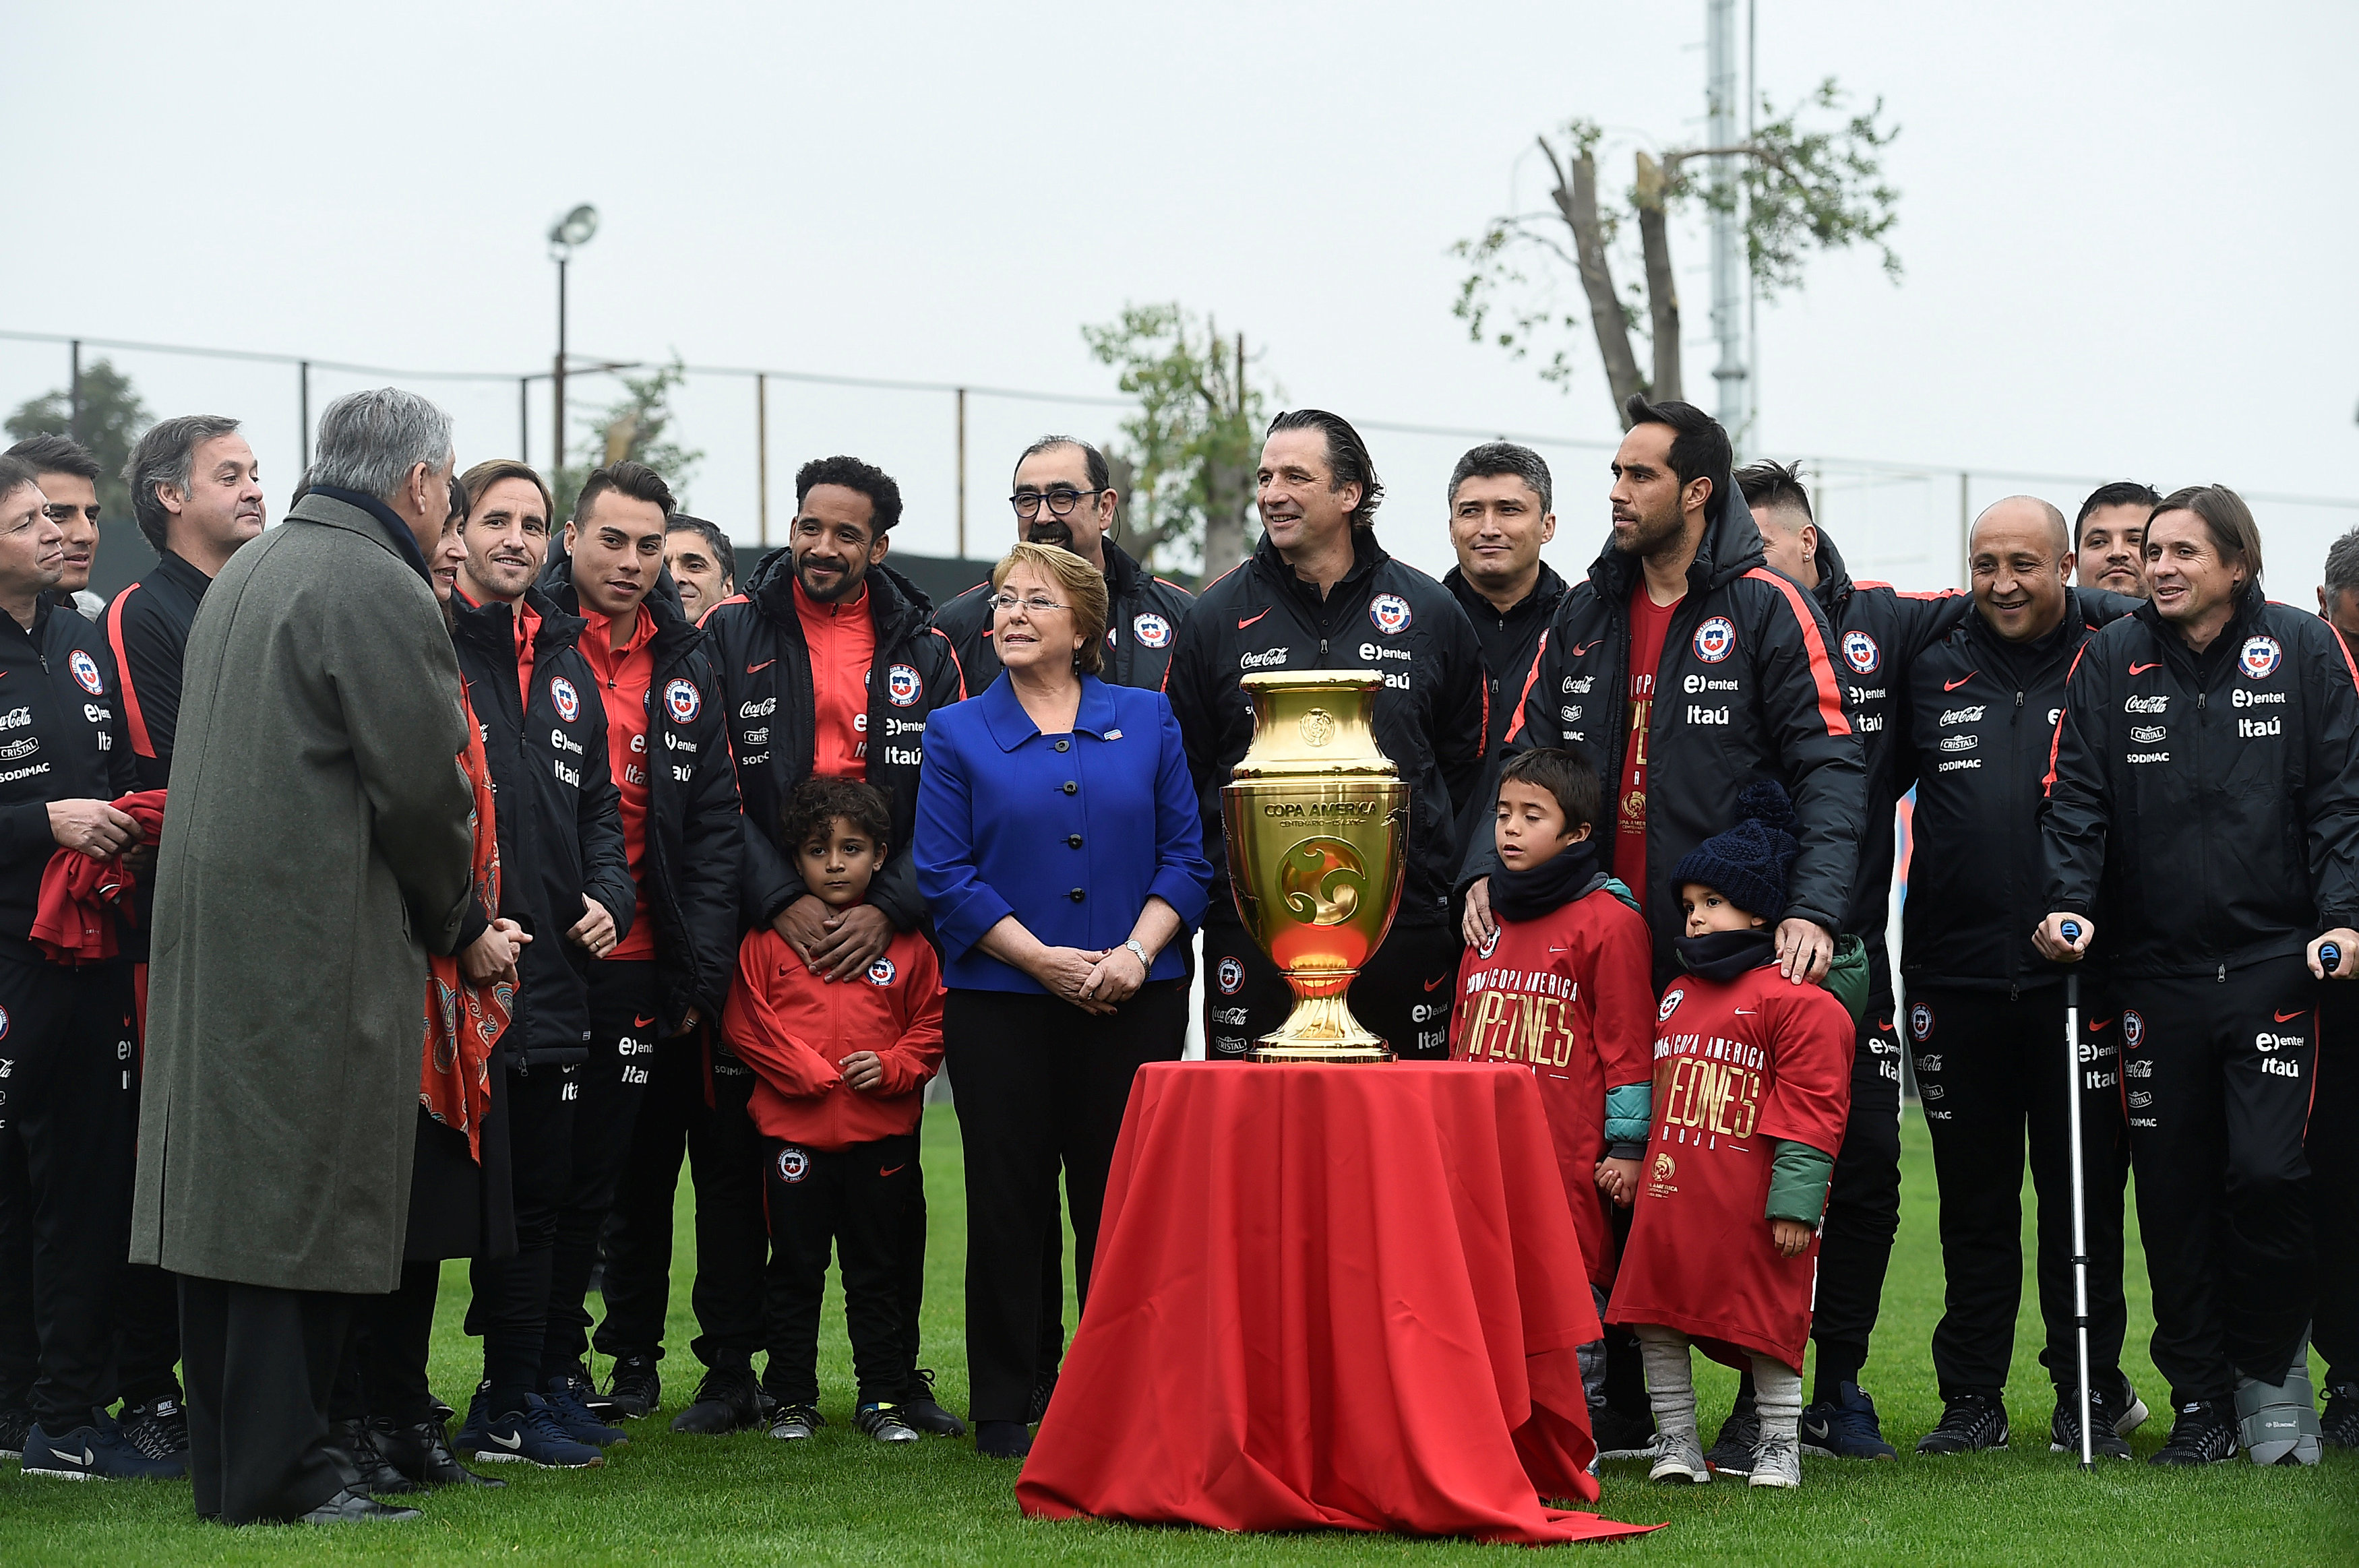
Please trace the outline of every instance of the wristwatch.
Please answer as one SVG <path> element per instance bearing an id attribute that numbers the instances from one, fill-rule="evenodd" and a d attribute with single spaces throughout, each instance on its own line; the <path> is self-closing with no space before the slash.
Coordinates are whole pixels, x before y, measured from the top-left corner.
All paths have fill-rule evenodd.
<path id="1" fill-rule="evenodd" d="M 1152 961 L 1143 946 L 1136 937 L 1127 940 L 1122 945 L 1136 955 L 1141 963 L 1143 973 L 1151 973 Z"/>

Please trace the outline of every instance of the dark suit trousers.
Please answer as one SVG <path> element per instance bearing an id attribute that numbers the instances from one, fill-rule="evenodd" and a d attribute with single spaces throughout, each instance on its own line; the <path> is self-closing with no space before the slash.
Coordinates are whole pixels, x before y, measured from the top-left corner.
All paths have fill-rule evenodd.
<path id="1" fill-rule="evenodd" d="M 197 1514 L 232 1524 L 292 1519 L 328 1500 L 345 1486 L 339 1452 L 329 1444 L 329 1410 L 354 1304 L 364 1298 L 331 1292 L 294 1291 L 183 1275 L 179 1281 L 186 1404 L 190 1438 L 190 1466 Z"/>

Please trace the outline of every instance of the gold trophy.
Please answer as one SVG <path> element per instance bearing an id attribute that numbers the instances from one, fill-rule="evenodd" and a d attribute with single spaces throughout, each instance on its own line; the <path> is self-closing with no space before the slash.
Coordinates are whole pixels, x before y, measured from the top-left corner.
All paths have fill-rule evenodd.
<path id="1" fill-rule="evenodd" d="M 1254 1062 L 1350 1064 L 1390 1062 L 1392 1051 L 1352 1015 L 1346 994 L 1361 966 L 1381 944 L 1396 914 L 1405 870 L 1408 789 L 1372 734 L 1373 704 L 1385 681 L 1377 670 L 1254 673 L 1240 678 L 1255 708 L 1255 738 L 1223 792 L 1225 844 L 1235 901 L 1245 929 L 1285 977 L 1296 998 L 1290 1015 L 1276 1033 L 1261 1036 L 1246 1052 Z"/>

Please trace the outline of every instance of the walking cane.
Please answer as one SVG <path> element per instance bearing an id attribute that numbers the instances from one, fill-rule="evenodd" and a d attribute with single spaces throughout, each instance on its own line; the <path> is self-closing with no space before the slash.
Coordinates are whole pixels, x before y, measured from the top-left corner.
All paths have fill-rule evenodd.
<path id="1" fill-rule="evenodd" d="M 2082 1162 L 2083 1136 L 2080 1099 L 2081 1075 L 2078 1016 L 2080 1003 L 2077 971 L 2068 971 L 2065 981 L 2067 1007 L 2066 1054 L 2072 1229 L 2072 1259 L 2079 1379 L 2079 1429 L 2082 1469 L 2093 1469 L 2088 1295 L 2089 1258 L 2086 1249 L 2084 1186 Z M 2078 942 L 2082 927 L 2070 919 L 2060 923 L 2060 933 L 2067 943 Z"/>

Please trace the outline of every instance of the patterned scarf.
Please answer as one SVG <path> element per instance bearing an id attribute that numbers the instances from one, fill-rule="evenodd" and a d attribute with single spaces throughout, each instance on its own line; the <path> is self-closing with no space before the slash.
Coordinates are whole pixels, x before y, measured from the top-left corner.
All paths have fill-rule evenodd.
<path id="1" fill-rule="evenodd" d="M 488 1064 L 493 1050 L 510 1021 L 515 988 L 505 980 L 482 989 L 465 979 L 458 957 L 429 954 L 429 972 L 424 1006 L 420 1096 L 422 1107 L 437 1120 L 466 1134 L 471 1154 L 480 1164 L 480 1133 L 490 1098 Z M 480 729 L 469 700 L 462 691 L 468 741 L 457 759 L 472 787 L 473 892 L 487 915 L 499 910 L 500 875 L 492 789 Z"/>

